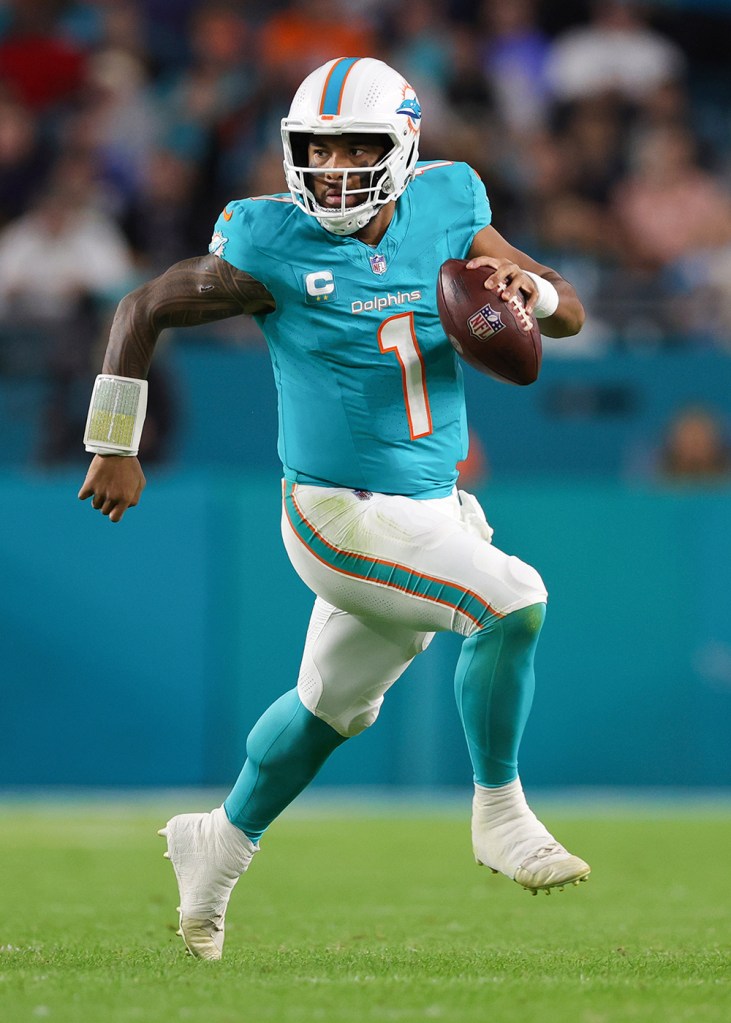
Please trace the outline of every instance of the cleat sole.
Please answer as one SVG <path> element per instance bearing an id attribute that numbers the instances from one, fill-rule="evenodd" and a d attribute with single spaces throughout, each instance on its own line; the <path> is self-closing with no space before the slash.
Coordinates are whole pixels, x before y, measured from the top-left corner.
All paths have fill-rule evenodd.
<path id="1" fill-rule="evenodd" d="M 563 892 L 568 884 L 577 887 L 581 884 L 587 882 L 589 876 L 588 874 L 568 882 L 563 882 L 538 888 L 533 888 L 522 884 L 523 889 L 529 892 L 535 896 L 539 890 L 545 892 L 548 896 L 553 891 Z"/>
<path id="2" fill-rule="evenodd" d="M 521 884 L 523 889 L 533 895 L 537 894 L 539 890 L 544 892 L 549 896 L 554 889 L 562 893 L 568 884 L 578 887 L 582 883 L 588 882 L 589 872 L 587 874 L 569 881 L 558 882 L 554 884 L 533 888 L 527 885 Z M 475 857 L 475 861 L 478 866 L 487 866 L 479 858 Z M 494 875 L 501 873 L 494 868 L 490 867 L 490 871 Z"/>

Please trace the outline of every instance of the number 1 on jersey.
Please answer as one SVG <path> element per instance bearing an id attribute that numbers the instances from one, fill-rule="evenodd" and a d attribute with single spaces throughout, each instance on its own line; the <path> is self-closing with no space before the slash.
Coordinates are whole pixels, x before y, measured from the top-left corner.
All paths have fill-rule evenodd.
<path id="1" fill-rule="evenodd" d="M 401 367 L 403 391 L 411 440 L 429 435 L 433 428 L 430 408 L 427 391 L 424 362 L 417 340 L 414 327 L 414 313 L 404 312 L 390 317 L 383 321 L 378 330 L 378 344 L 382 353 L 394 352 Z"/>

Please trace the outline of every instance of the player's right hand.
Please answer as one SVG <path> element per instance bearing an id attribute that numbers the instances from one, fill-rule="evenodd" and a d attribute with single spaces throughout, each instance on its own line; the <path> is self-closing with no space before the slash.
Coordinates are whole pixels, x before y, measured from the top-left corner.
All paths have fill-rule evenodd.
<path id="1" fill-rule="evenodd" d="M 137 457 L 126 457 L 114 455 L 102 456 L 97 454 L 93 458 L 83 485 L 78 495 L 80 501 L 92 497 L 92 507 L 108 517 L 113 522 L 119 522 L 128 508 L 136 506 L 146 484 L 146 480 Z"/>

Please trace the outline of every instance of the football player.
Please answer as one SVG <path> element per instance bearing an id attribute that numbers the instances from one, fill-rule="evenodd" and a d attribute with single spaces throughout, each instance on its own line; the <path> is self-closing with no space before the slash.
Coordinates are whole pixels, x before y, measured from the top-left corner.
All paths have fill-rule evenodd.
<path id="1" fill-rule="evenodd" d="M 475 497 L 456 489 L 456 463 L 465 457 L 467 433 L 461 367 L 437 317 L 435 283 L 441 262 L 454 256 L 491 269 L 485 286 L 522 294 L 546 335 L 575 335 L 583 324 L 584 310 L 573 288 L 559 274 L 513 247 L 493 228 L 485 188 L 469 166 L 446 160 L 418 162 L 421 110 L 415 93 L 399 73 L 374 58 L 338 58 L 311 73 L 301 85 L 281 126 L 288 193 L 231 201 L 217 219 L 208 255 L 182 261 L 123 299 L 116 313 L 102 370 L 92 396 L 85 440 L 94 457 L 79 496 L 116 523 L 138 502 L 145 480 L 136 453 L 144 417 L 146 376 L 157 338 L 164 327 L 203 324 L 244 313 L 254 316 L 270 347 L 279 401 L 279 452 L 283 465 L 282 533 L 289 558 L 315 596 L 298 682 L 266 711 L 248 735 L 246 763 L 223 805 L 209 812 L 175 815 L 162 830 L 180 890 L 180 931 L 190 953 L 205 959 L 221 958 L 228 896 L 253 857 L 266 828 L 309 783 L 334 749 L 375 722 L 385 693 L 438 631 L 451 630 L 464 637 L 454 690 L 474 771 L 472 837 L 475 859 L 535 892 L 585 880 L 590 866 L 563 848 L 528 808 L 518 775 L 518 749 L 534 692 L 534 653 L 545 615 L 546 591 L 537 570 L 491 545 L 492 532 Z"/>

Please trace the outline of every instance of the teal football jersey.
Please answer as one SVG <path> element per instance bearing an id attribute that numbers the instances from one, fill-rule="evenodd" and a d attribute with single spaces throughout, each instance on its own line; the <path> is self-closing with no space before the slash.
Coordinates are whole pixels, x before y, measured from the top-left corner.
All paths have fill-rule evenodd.
<path id="1" fill-rule="evenodd" d="M 456 465 L 468 452 L 462 367 L 440 324 L 436 304 L 436 283 L 439 267 L 447 258 L 465 258 L 476 233 L 490 223 L 491 212 L 484 186 L 471 168 L 459 162 L 417 163 L 416 176 L 396 203 L 395 215 L 376 249 L 352 237 L 334 236 L 296 206 L 287 194 L 231 201 L 216 223 L 210 251 L 264 284 L 277 302 L 274 312 L 256 318 L 270 350 L 278 394 L 279 426 L 278 448 L 286 480 L 427 498 L 450 494 L 457 477 Z"/>

